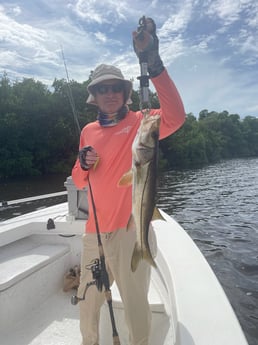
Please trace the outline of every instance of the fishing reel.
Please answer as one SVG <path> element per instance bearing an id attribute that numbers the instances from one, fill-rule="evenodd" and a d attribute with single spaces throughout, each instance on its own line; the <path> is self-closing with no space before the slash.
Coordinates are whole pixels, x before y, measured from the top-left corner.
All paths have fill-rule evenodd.
<path id="1" fill-rule="evenodd" d="M 101 263 L 99 259 L 95 259 L 93 263 L 90 267 L 91 273 L 92 271 L 93 280 L 95 281 L 97 289 L 101 292 L 103 287 L 102 274 L 102 272 Z"/>
<path id="2" fill-rule="evenodd" d="M 103 282 L 102 275 L 101 264 L 99 259 L 96 259 L 92 261 L 92 263 L 86 266 L 86 269 L 91 270 L 93 279 L 91 282 L 87 283 L 82 298 L 80 298 L 74 295 L 71 298 L 71 303 L 72 305 L 76 305 L 81 301 L 85 300 L 86 294 L 87 291 L 90 286 L 95 285 L 96 285 L 97 289 L 101 292 L 103 287 Z"/>

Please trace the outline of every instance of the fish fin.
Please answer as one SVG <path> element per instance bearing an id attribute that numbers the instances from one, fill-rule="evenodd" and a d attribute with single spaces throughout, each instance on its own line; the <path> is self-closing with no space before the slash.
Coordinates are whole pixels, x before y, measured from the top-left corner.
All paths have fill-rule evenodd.
<path id="1" fill-rule="evenodd" d="M 135 272 L 139 264 L 140 260 L 144 259 L 152 266 L 156 268 L 157 267 L 155 262 L 151 254 L 150 250 L 146 250 L 142 251 L 141 248 L 138 243 L 136 243 L 134 249 L 131 261 L 131 268 L 132 272 Z"/>
<path id="2" fill-rule="evenodd" d="M 97 168 L 100 158 L 99 156 L 93 166 L 93 170 L 95 170 Z"/>
<path id="3" fill-rule="evenodd" d="M 131 229 L 135 229 L 135 221 L 133 216 L 132 213 L 128 221 L 127 226 L 127 230 Z"/>
<path id="4" fill-rule="evenodd" d="M 118 184 L 119 187 L 123 186 L 127 186 L 126 187 L 131 185 L 132 183 L 132 179 L 133 173 L 132 175 L 132 170 L 130 170 L 124 174 L 119 181 Z"/>
<path id="5" fill-rule="evenodd" d="M 135 272 L 137 268 L 140 261 L 141 260 L 143 259 L 142 254 L 142 252 L 140 246 L 136 242 L 132 256 L 131 263 L 131 268 L 132 272 Z"/>
<path id="6" fill-rule="evenodd" d="M 153 213 L 152 220 L 156 220 L 160 219 L 158 220 L 164 220 L 165 222 L 165 219 L 162 215 L 157 207 L 155 207 Z"/>
<path id="7" fill-rule="evenodd" d="M 152 266 L 156 268 L 157 266 L 151 254 L 151 252 L 146 250 L 147 251 L 144 251 L 143 255 L 145 260 Z"/>

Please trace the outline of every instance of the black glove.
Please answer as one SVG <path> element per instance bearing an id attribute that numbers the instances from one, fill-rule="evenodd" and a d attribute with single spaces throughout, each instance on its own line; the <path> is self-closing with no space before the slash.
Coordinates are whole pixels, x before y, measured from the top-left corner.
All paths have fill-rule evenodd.
<path id="1" fill-rule="evenodd" d="M 90 146 L 86 146 L 84 147 L 79 151 L 78 156 L 81 168 L 86 171 L 90 169 L 91 166 L 86 163 L 86 160 L 87 152 L 92 150 L 92 147 Z"/>
<path id="2" fill-rule="evenodd" d="M 157 76 L 164 70 L 164 66 L 159 54 L 159 40 L 156 34 L 156 25 L 153 19 L 149 18 L 142 17 L 139 21 L 139 25 L 137 31 L 133 33 L 133 42 L 134 50 L 139 59 L 139 62 L 147 62 L 149 76 L 152 78 Z"/>

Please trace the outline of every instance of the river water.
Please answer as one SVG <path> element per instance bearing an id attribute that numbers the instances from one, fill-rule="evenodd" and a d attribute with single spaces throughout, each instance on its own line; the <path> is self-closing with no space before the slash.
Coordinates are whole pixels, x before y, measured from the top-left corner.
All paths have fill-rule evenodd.
<path id="1" fill-rule="evenodd" d="M 231 160 L 199 169 L 182 171 L 170 171 L 160 176 L 158 191 L 158 206 L 178 221 L 193 239 L 208 261 L 221 283 L 234 309 L 247 338 L 249 345 L 258 345 L 258 339 L 258 192 L 258 158 Z M 35 179 L 14 181 L 0 184 L 0 200 L 11 200 L 36 195 L 56 192 L 65 190 L 64 183 L 66 176 L 58 176 L 47 178 L 36 177 Z M 57 203 L 65 201 L 66 197 L 60 197 L 42 201 L 10 206 L 4 209 L 0 209 L 0 220 Z"/>
<path id="2" fill-rule="evenodd" d="M 250 345 L 258 345 L 258 159 L 232 160 L 200 169 L 181 172 L 172 171 L 161 176 L 159 191 L 159 206 L 178 221 L 188 233 L 198 246 L 210 264 L 221 283 L 238 317 Z"/>

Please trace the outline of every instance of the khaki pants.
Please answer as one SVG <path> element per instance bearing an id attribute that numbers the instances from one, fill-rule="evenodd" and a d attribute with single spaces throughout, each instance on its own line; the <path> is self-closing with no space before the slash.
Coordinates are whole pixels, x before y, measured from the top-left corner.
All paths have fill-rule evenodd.
<path id="1" fill-rule="evenodd" d="M 131 272 L 131 259 L 136 237 L 136 232 L 132 230 L 120 229 L 112 233 L 101 234 L 101 238 L 105 257 L 106 266 L 110 281 L 110 286 L 115 279 L 123 302 L 125 314 L 125 319 L 128 327 L 130 340 L 131 345 L 148 345 L 148 339 L 150 330 L 151 318 L 151 314 L 148 302 L 148 293 L 150 278 L 150 265 L 143 260 L 140 263 L 135 273 Z M 80 328 L 83 340 L 82 345 L 95 345 L 99 344 L 99 329 L 100 309 L 105 299 L 104 292 L 99 292 L 95 286 L 90 286 L 87 291 L 85 300 L 80 302 Z M 93 280 L 91 270 L 86 268 L 94 259 L 99 258 L 96 234 L 85 234 L 83 237 L 83 249 L 81 267 L 81 276 L 80 285 L 78 291 L 78 297 L 82 297 L 87 283 Z"/>

